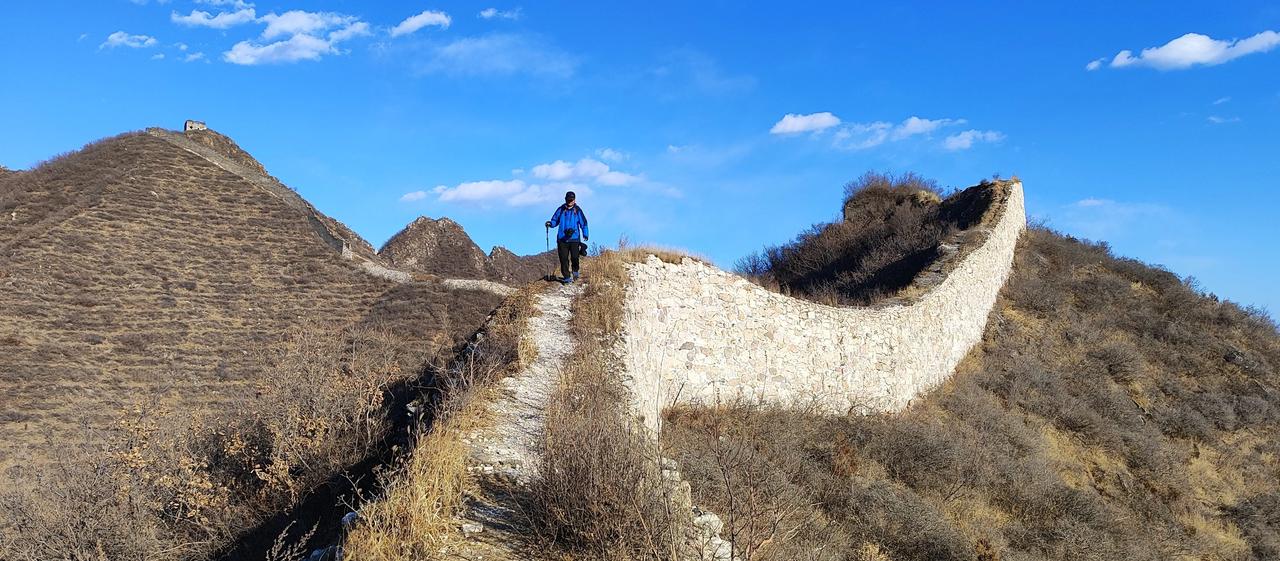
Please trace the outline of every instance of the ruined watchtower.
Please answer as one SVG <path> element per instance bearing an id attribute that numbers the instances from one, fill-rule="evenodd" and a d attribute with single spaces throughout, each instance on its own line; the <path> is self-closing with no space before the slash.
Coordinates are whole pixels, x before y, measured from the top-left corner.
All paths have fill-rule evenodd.
<path id="1" fill-rule="evenodd" d="M 206 124 L 202 121 L 190 120 L 186 120 L 184 126 L 184 132 L 187 132 L 201 130 L 207 130 Z"/>

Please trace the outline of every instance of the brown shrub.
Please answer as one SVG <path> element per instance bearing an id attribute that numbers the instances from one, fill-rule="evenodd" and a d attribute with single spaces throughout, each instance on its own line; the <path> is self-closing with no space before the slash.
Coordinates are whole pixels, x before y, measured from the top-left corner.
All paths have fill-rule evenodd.
<path id="1" fill-rule="evenodd" d="M 989 189 L 974 188 L 959 192 L 943 200 L 935 183 L 912 174 L 898 177 L 870 172 L 846 185 L 842 221 L 814 226 L 791 242 L 747 256 L 737 263 L 738 272 L 768 287 L 823 303 L 834 304 L 867 304 L 895 294 L 909 285 L 922 270 L 939 257 L 939 244 L 954 232 L 968 228 L 982 216 L 991 202 Z"/>

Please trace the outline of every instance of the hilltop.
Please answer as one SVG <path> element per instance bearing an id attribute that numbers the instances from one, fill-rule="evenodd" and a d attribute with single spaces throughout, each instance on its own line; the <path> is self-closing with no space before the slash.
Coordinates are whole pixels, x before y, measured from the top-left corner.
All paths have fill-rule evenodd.
<path id="1" fill-rule="evenodd" d="M 77 537 L 116 556 L 125 551 L 162 551 L 178 543 L 201 543 L 191 554 L 203 555 L 223 547 L 258 522 L 306 497 L 317 484 L 384 450 L 403 420 L 390 420 L 398 386 L 408 383 L 472 334 L 509 290 L 484 283 L 459 283 L 426 264 L 412 272 L 390 269 L 364 239 L 299 196 L 232 140 L 212 130 L 180 132 L 152 129 L 104 139 L 21 172 L 0 174 L 0 389 L 0 472 L 6 472 L 0 534 L 12 526 L 59 528 L 91 513 L 68 502 L 72 493 L 101 493 L 92 501 L 133 505 L 92 509 L 94 533 Z M 173 489 L 167 485 L 213 478 L 212 487 Z M 178 493 L 186 513 L 173 520 L 169 493 Z M 190 473 L 194 464 L 212 472 Z"/>

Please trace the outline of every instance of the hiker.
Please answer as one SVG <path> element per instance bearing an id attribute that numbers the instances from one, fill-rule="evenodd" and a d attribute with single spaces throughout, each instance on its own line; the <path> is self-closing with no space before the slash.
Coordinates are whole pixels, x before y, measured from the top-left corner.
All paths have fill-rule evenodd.
<path id="1" fill-rule="evenodd" d="M 579 259 L 586 245 L 589 236 L 587 220 L 582 210 L 576 203 L 576 195 L 572 190 L 565 194 L 565 203 L 556 209 L 551 219 L 544 224 L 548 228 L 557 227 L 557 250 L 562 275 L 561 282 L 567 284 L 579 279 Z"/>

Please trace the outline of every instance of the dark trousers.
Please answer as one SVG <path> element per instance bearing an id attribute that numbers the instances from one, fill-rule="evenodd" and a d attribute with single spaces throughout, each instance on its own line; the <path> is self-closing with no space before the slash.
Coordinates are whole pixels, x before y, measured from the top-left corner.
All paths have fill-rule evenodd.
<path id="1" fill-rule="evenodd" d="M 566 278 L 570 277 L 572 271 L 574 273 L 579 272 L 580 244 L 579 240 L 557 240 L 557 251 L 561 267 L 562 277 Z"/>

